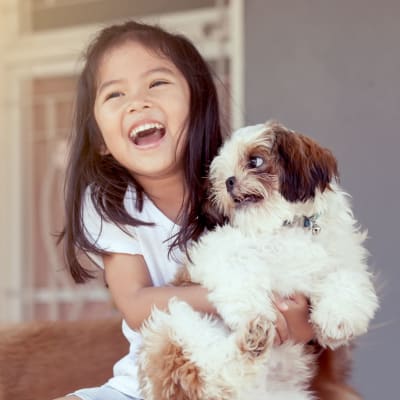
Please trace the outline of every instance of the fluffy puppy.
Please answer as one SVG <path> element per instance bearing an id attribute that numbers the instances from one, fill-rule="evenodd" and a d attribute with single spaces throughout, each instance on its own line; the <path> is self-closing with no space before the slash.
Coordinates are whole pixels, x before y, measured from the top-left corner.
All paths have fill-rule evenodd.
<path id="1" fill-rule="evenodd" d="M 175 299 L 170 302 L 168 312 L 154 310 L 143 330 L 143 345 L 139 355 L 139 364 L 143 393 L 147 400 L 164 399 L 216 400 L 233 399 L 311 400 L 313 396 L 307 389 L 313 374 L 314 356 L 307 353 L 303 345 L 289 342 L 274 348 L 276 312 L 271 299 L 273 291 L 287 297 L 297 292 L 305 294 L 310 300 L 310 316 L 319 344 L 324 347 L 336 348 L 365 333 L 379 303 L 366 265 L 367 251 L 363 245 L 366 235 L 360 231 L 354 218 L 346 195 L 336 183 L 338 173 L 335 159 L 329 150 L 323 148 L 306 136 L 294 132 L 275 122 L 240 128 L 226 142 L 210 167 L 211 205 L 229 222 L 205 234 L 189 251 L 190 259 L 183 274 L 191 281 L 208 288 L 210 299 L 222 320 L 197 313 L 188 305 Z"/>

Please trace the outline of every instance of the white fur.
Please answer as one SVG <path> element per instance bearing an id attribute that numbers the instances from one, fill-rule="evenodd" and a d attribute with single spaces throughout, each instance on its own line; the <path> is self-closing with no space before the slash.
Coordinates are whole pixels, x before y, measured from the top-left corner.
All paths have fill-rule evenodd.
<path id="1" fill-rule="evenodd" d="M 191 263 L 187 266 L 192 279 L 210 290 L 209 300 L 213 303 L 224 323 L 200 315 L 189 306 L 177 300 L 171 301 L 168 313 L 155 310 L 149 323 L 153 327 L 144 329 L 145 344 L 140 355 L 142 365 L 146 364 L 146 353 L 156 341 L 155 331 L 179 342 L 200 370 L 204 381 L 203 399 L 234 399 L 309 400 L 314 397 L 305 389 L 312 374 L 312 357 L 304 353 L 303 346 L 288 342 L 278 347 L 272 347 L 275 331 L 276 312 L 272 302 L 272 291 L 288 296 L 296 292 L 304 293 L 311 301 L 311 317 L 320 345 L 335 348 L 366 332 L 378 306 L 378 302 L 366 262 L 368 254 L 363 244 L 366 234 L 360 231 L 354 218 L 346 194 L 332 181 L 330 190 L 318 192 L 313 200 L 302 203 L 289 203 L 277 192 L 270 194 L 264 203 L 237 210 L 230 217 L 231 223 L 207 233 L 190 250 Z M 265 124 L 244 128 L 233 134 L 212 164 L 211 180 L 214 184 L 235 174 L 244 147 L 259 139 L 261 131 L 265 130 Z M 238 349 L 238 343 L 249 334 L 249 324 L 260 318 L 265 322 L 268 350 L 263 354 L 252 359 Z M 309 216 L 319 214 L 317 221 L 322 230 L 316 236 L 302 226 L 284 226 L 282 221 L 292 221 L 297 216 Z M 146 382 L 146 400 L 153 400 L 150 382 Z M 229 388 L 229 396 L 224 398 L 225 389 Z"/>

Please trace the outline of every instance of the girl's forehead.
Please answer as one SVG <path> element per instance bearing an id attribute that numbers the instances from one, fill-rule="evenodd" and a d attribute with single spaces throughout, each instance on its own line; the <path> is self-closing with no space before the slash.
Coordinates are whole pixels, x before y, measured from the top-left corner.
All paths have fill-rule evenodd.
<path id="1" fill-rule="evenodd" d="M 161 68 L 169 69 L 173 73 L 180 74 L 180 73 L 174 63 L 166 56 L 161 53 L 161 51 L 157 51 L 133 40 L 127 40 L 122 43 L 115 45 L 104 52 L 104 53 L 99 60 L 97 71 L 97 80 L 102 80 L 108 76 L 111 76 L 120 73 L 134 74 L 135 73 L 144 73 L 149 70 Z"/>

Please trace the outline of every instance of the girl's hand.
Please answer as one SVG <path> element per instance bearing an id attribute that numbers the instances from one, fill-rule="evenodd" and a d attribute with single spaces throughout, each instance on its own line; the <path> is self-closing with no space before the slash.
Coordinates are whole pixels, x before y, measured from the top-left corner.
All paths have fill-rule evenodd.
<path id="1" fill-rule="evenodd" d="M 276 325 L 277 331 L 277 335 L 275 339 L 275 345 L 279 345 L 290 339 L 297 343 L 307 343 L 314 338 L 314 334 L 312 326 L 309 320 L 309 306 L 306 296 L 299 294 L 295 294 L 287 298 L 283 298 L 275 293 L 273 301 L 277 309 L 277 320 Z"/>

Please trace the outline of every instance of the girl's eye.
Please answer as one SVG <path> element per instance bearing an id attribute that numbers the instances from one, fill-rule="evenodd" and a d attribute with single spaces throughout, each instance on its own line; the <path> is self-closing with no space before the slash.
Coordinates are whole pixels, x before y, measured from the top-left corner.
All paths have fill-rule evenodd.
<path id="1" fill-rule="evenodd" d="M 150 85 L 150 89 L 151 88 L 159 86 L 166 84 L 170 83 L 169 82 L 164 80 L 157 80 L 153 81 Z"/>
<path id="2" fill-rule="evenodd" d="M 124 95 L 124 93 L 116 91 L 117 92 L 112 92 L 107 95 L 105 99 L 106 101 L 110 99 L 120 97 Z"/>
<path id="3" fill-rule="evenodd" d="M 250 157 L 248 164 L 249 168 L 257 168 L 261 167 L 264 163 L 264 159 L 263 158 L 258 156 L 253 156 L 255 157 Z"/>

